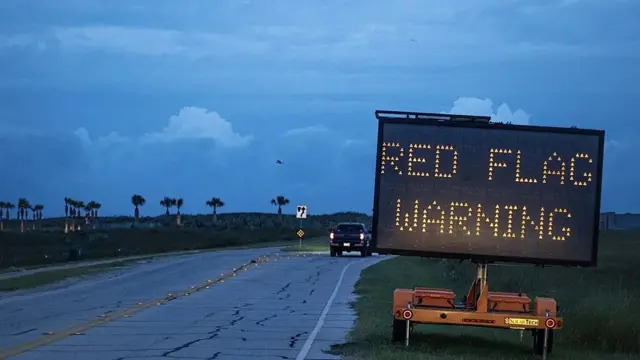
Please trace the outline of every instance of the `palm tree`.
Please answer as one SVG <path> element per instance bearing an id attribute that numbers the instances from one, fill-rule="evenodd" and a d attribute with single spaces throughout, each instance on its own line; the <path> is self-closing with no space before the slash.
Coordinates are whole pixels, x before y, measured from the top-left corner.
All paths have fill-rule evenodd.
<path id="1" fill-rule="evenodd" d="M 183 205 L 184 205 L 184 201 L 183 198 L 178 198 L 176 199 L 172 199 L 173 205 L 174 203 L 177 208 L 177 214 L 180 215 L 180 210 Z"/>
<path id="2" fill-rule="evenodd" d="M 69 197 L 65 197 L 64 199 L 65 207 L 65 216 L 68 217 L 69 215 L 69 207 L 71 200 Z"/>
<path id="3" fill-rule="evenodd" d="M 7 203 L 3 201 L 0 201 L 0 231 L 3 231 L 4 229 L 4 210 L 6 207 L 6 205 Z"/>
<path id="4" fill-rule="evenodd" d="M 36 224 L 37 220 L 36 215 L 36 211 L 35 206 L 30 206 L 29 209 L 32 213 L 32 221 L 33 219 L 32 228 L 34 230 L 36 230 Z M 27 217 L 28 219 L 28 215 L 27 213 Z"/>
<path id="5" fill-rule="evenodd" d="M 94 220 L 93 225 L 93 229 L 97 228 L 96 227 L 98 215 L 98 211 L 101 207 L 101 204 L 97 202 L 93 201 L 92 202 L 92 216 Z"/>
<path id="6" fill-rule="evenodd" d="M 94 201 L 89 202 L 92 204 L 92 209 L 91 214 L 92 218 L 97 218 L 98 214 L 98 210 L 101 206 L 101 204 Z"/>
<path id="7" fill-rule="evenodd" d="M 22 233 L 23 233 L 25 229 L 24 227 L 26 219 L 27 221 L 28 215 L 28 211 L 31 207 L 29 201 L 24 198 L 19 198 L 18 201 L 18 219 L 20 220 L 21 232 Z"/>
<path id="8" fill-rule="evenodd" d="M 166 208 L 166 212 L 165 215 L 170 215 L 170 211 L 169 210 L 173 205 L 173 199 L 169 197 L 165 197 L 160 201 L 160 205 Z"/>
<path id="9" fill-rule="evenodd" d="M 69 230 L 69 226 L 68 221 L 70 217 L 70 205 L 72 201 L 69 197 L 65 197 L 64 199 L 65 207 L 64 206 L 65 212 L 65 228 L 64 230 L 66 234 Z"/>
<path id="10" fill-rule="evenodd" d="M 134 194 L 131 199 L 131 201 L 134 206 L 134 218 L 136 223 L 139 223 L 139 207 L 144 205 L 146 202 L 145 198 L 142 195 Z"/>
<path id="11" fill-rule="evenodd" d="M 216 223 L 217 221 L 217 208 L 222 207 L 226 204 L 218 197 L 214 197 L 207 201 L 206 200 L 206 205 L 212 208 L 213 210 L 213 222 Z"/>
<path id="12" fill-rule="evenodd" d="M 76 211 L 75 210 L 76 217 L 80 218 L 82 215 L 82 210 L 85 210 L 86 206 L 86 203 L 83 201 L 75 201 L 75 205 Z M 81 228 L 80 224 L 79 223 L 76 230 L 80 230 Z M 88 219 L 85 215 L 85 223 L 88 224 Z"/>
<path id="13" fill-rule="evenodd" d="M 177 198 L 179 199 L 172 199 L 172 203 L 175 207 L 176 205 L 177 211 L 176 223 L 179 227 L 181 223 L 181 217 L 180 208 L 183 206 L 184 202 L 182 198 Z"/>
<path id="14" fill-rule="evenodd" d="M 43 216 L 42 215 L 42 211 L 44 208 L 44 206 L 40 204 L 37 204 L 33 206 L 34 216 L 35 214 L 35 220 L 37 220 L 39 229 L 42 229 L 42 220 Z"/>
<path id="15" fill-rule="evenodd" d="M 10 220 L 10 210 L 15 208 L 15 205 L 10 202 L 4 202 L 3 210 L 4 208 L 5 210 L 5 214 L 4 218 L 7 220 Z M 0 212 L 2 211 L 1 209 Z"/>
<path id="16" fill-rule="evenodd" d="M 285 198 L 284 196 L 278 195 L 276 198 L 271 200 L 271 204 L 278 207 L 278 212 L 277 212 L 280 219 L 282 218 L 282 207 L 287 205 L 290 203 L 289 199 Z"/>
<path id="17" fill-rule="evenodd" d="M 66 231 L 74 231 L 76 230 L 75 221 L 78 211 L 77 212 L 78 205 L 78 201 L 74 200 L 70 198 L 66 198 L 65 211 L 68 207 L 68 216 L 71 220 L 70 222 L 70 226 L 67 226 L 67 223 L 65 223 Z"/>
<path id="18" fill-rule="evenodd" d="M 93 201 L 89 201 L 83 208 L 83 209 L 85 212 L 85 224 L 88 225 L 92 222 L 93 207 L 94 203 Z"/>

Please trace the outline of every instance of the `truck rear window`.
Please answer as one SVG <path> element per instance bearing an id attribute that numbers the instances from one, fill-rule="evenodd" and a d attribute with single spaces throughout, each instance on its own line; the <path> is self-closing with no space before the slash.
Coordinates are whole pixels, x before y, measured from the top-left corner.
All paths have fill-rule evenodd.
<path id="1" fill-rule="evenodd" d="M 337 232 L 346 233 L 359 233 L 364 230 L 362 226 L 363 225 L 351 224 L 342 224 L 337 226 Z"/>

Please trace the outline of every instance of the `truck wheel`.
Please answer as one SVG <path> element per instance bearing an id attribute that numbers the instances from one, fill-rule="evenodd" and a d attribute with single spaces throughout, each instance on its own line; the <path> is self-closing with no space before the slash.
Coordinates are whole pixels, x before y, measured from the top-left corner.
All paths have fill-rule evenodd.
<path id="1" fill-rule="evenodd" d="M 367 255 L 367 250 L 365 249 L 363 249 L 360 251 L 361 257 L 366 257 Z"/>
<path id="2" fill-rule="evenodd" d="M 537 329 L 533 331 L 534 340 L 533 342 L 534 350 L 535 354 L 542 356 L 544 348 L 544 329 Z M 549 330 L 548 336 L 547 349 L 547 355 L 550 355 L 552 352 L 554 340 L 554 330 Z"/>
<path id="3" fill-rule="evenodd" d="M 394 318 L 393 322 L 392 339 L 393 342 L 400 342 L 405 340 L 406 328 L 406 321 L 402 320 L 398 320 Z"/>
<path id="4" fill-rule="evenodd" d="M 342 249 L 340 249 L 336 251 L 337 255 L 338 256 L 342 256 L 343 254 L 343 253 Z"/>
<path id="5" fill-rule="evenodd" d="M 336 255 L 336 251 L 332 246 L 330 249 L 330 255 L 331 257 L 335 257 Z"/>

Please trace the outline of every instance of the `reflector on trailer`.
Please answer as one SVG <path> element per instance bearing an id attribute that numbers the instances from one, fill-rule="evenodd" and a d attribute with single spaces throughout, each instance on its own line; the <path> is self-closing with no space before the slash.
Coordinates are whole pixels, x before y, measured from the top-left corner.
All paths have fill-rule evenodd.
<path id="1" fill-rule="evenodd" d="M 555 319 L 551 318 L 550 318 L 545 321 L 545 326 L 548 328 L 554 328 L 556 324 L 556 323 Z"/>
<path id="2" fill-rule="evenodd" d="M 404 310 L 402 313 L 402 317 L 406 320 L 408 320 L 412 318 L 413 314 L 411 310 Z"/>

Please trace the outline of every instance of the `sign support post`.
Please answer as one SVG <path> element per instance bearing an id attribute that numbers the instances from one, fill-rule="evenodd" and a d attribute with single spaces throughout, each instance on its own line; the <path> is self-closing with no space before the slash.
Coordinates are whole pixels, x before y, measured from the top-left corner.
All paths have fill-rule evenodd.
<path id="1" fill-rule="evenodd" d="M 303 225 L 303 220 L 307 218 L 307 206 L 305 205 L 298 205 L 296 208 L 296 216 L 299 220 L 299 229 L 297 233 L 299 240 L 299 246 L 301 250 L 302 248 L 302 241 L 304 236 Z"/>

